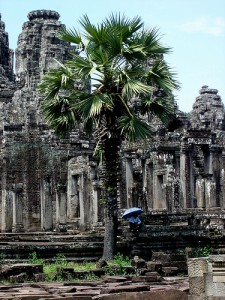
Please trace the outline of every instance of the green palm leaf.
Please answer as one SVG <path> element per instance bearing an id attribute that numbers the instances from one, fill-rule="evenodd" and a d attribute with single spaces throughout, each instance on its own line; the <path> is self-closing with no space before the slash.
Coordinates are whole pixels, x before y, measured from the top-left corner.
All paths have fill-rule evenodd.
<path id="1" fill-rule="evenodd" d="M 130 142 L 134 142 L 138 140 L 146 140 L 146 139 L 151 137 L 152 134 L 150 126 L 144 121 L 137 117 L 132 115 L 126 115 L 128 116 L 123 116 L 118 119 L 118 124 L 121 130 L 121 132 L 124 136 L 125 134 L 126 139 L 130 141 Z"/>
<path id="2" fill-rule="evenodd" d="M 129 78 L 128 78 L 126 83 L 124 85 L 122 92 L 122 97 L 127 99 L 131 99 L 132 96 L 137 95 L 144 94 L 142 95 L 150 94 L 152 91 L 152 87 L 138 80 L 133 79 Z"/>
<path id="3" fill-rule="evenodd" d="M 76 109 L 83 115 L 84 119 L 87 119 L 95 117 L 99 115 L 102 111 L 111 110 L 113 109 L 112 101 L 111 97 L 105 94 L 93 94 L 89 95 L 84 99 L 75 104 Z"/>
<path id="4" fill-rule="evenodd" d="M 152 85 L 156 85 L 162 89 L 162 90 L 168 94 L 171 94 L 172 89 L 177 89 L 179 88 L 179 84 L 174 78 L 176 74 L 172 72 L 170 67 L 162 60 L 156 60 L 153 65 L 149 70 L 149 72 L 147 76 L 147 82 Z"/>

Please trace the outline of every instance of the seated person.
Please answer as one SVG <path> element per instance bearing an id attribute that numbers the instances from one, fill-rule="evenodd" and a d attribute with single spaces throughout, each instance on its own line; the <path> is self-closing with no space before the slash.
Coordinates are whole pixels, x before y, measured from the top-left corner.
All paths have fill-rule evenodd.
<path id="1" fill-rule="evenodd" d="M 138 215 L 134 213 L 129 219 L 128 222 L 129 220 L 130 230 L 133 232 L 139 232 L 141 225 L 141 221 L 138 216 Z"/>

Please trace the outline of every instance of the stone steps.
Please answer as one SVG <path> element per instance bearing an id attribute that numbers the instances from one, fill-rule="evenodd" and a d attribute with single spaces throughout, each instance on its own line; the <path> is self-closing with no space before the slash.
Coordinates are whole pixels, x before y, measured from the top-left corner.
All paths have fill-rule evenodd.
<path id="1" fill-rule="evenodd" d="M 95 235 L 95 232 L 87 232 L 80 234 L 63 233 L 41 232 L 33 233 L 0 233 L 0 252 L 3 260 L 26 260 L 35 251 L 39 259 L 40 258 L 44 258 L 48 260 L 51 260 L 58 255 L 64 255 L 67 260 L 82 261 L 95 261 L 102 257 L 104 241 L 104 235 Z M 117 247 L 118 245 L 118 251 L 124 253 L 127 249 L 126 242 L 118 240 Z"/>

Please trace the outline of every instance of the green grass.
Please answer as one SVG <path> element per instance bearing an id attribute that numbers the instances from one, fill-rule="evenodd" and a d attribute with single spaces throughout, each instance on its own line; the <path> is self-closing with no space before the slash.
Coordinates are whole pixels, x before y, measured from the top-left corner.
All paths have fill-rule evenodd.
<path id="1" fill-rule="evenodd" d="M 50 282 L 60 282 L 65 281 L 65 277 L 63 275 L 63 269 L 66 267 L 73 268 L 74 271 L 84 271 L 84 275 L 83 280 L 98 280 L 99 278 L 92 272 L 96 267 L 96 262 L 87 262 L 79 263 L 71 262 L 67 261 L 65 256 L 61 254 L 56 255 L 54 258 L 54 262 L 46 262 L 44 259 L 38 258 L 37 254 L 38 253 L 34 252 L 29 255 L 27 262 L 33 264 L 39 264 L 43 265 L 43 271 L 45 275 L 45 281 Z M 109 275 L 126 275 L 126 273 L 123 269 L 123 267 L 132 265 L 129 258 L 120 253 L 117 253 L 112 261 L 108 262 L 108 266 L 104 268 L 105 273 Z M 73 278 L 72 275 L 68 274 L 67 281 L 74 280 L 78 280 L 77 278 Z"/>

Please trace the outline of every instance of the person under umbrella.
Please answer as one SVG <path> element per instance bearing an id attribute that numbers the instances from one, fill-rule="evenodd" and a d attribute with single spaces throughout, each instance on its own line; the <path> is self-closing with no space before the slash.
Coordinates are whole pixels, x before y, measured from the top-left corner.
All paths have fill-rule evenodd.
<path id="1" fill-rule="evenodd" d="M 130 227 L 130 231 L 133 232 L 138 233 L 140 230 L 142 221 L 141 223 L 141 221 L 137 214 L 138 213 L 133 213 L 133 215 L 128 219 Z"/>
<path id="2" fill-rule="evenodd" d="M 143 212 L 144 211 L 139 208 L 133 207 L 134 208 L 130 208 L 125 211 L 122 217 L 124 219 L 128 219 L 130 227 L 130 231 L 136 233 L 138 233 L 140 231 L 142 223 L 139 217 L 137 217 L 143 213 Z"/>

